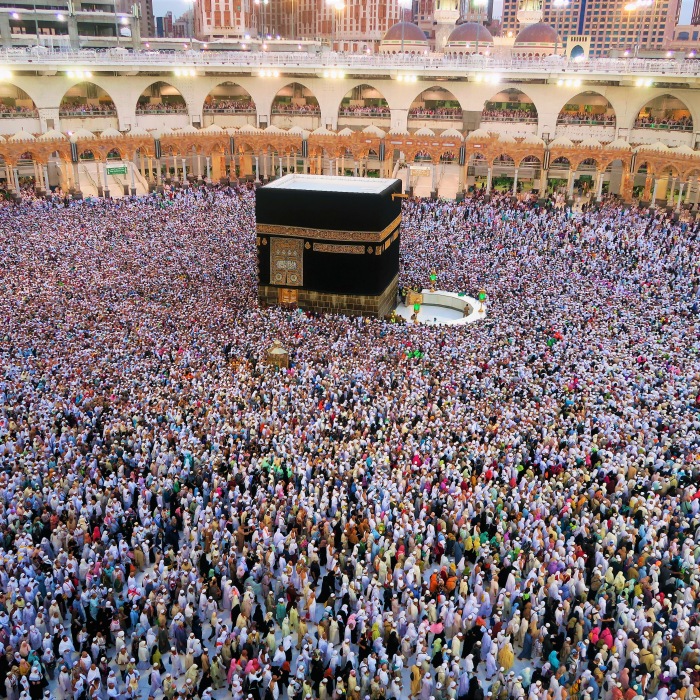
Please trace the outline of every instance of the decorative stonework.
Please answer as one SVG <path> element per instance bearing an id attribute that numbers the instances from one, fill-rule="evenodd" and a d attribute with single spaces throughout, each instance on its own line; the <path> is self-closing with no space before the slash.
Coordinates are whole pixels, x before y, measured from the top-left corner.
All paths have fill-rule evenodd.
<path id="1" fill-rule="evenodd" d="M 272 234 L 278 236 L 298 238 L 311 238 L 317 240 L 322 240 L 348 242 L 366 242 L 381 243 L 389 234 L 397 229 L 401 222 L 401 216 L 399 216 L 380 232 L 352 231 L 329 230 L 313 229 L 301 227 L 283 226 L 267 224 L 257 224 L 257 234 Z"/>
<path id="2" fill-rule="evenodd" d="M 388 176 L 398 155 L 407 163 L 413 163 L 419 154 L 435 165 L 449 152 L 456 160 L 463 147 L 466 164 L 478 157 L 491 168 L 497 159 L 510 159 L 516 169 L 527 159 L 537 160 L 541 168 L 549 154 L 549 164 L 560 158 L 566 158 L 573 173 L 586 161 L 594 161 L 596 172 L 602 175 L 615 160 L 622 163 L 621 195 L 627 201 L 631 200 L 634 177 L 644 165 L 648 171 L 643 194 L 647 200 L 653 188 L 653 181 L 670 173 L 684 183 L 700 174 L 700 152 L 677 149 L 660 149 L 642 146 L 634 150 L 585 145 L 552 145 L 548 150 L 543 142 L 537 143 L 521 137 L 503 140 L 497 134 L 485 132 L 463 139 L 452 131 L 450 136 L 380 135 L 357 131 L 347 135 L 308 134 L 305 163 L 312 172 L 320 172 L 321 160 L 324 156 L 334 161 L 336 169 L 342 167 L 345 158 L 353 160 L 361 175 L 366 172 L 367 160 L 372 153 L 372 168 L 378 162 L 381 174 Z M 159 138 L 163 159 L 196 155 L 211 157 L 212 180 L 225 176 L 227 156 L 240 176 L 251 175 L 254 159 L 275 154 L 289 170 L 294 156 L 294 169 L 304 149 L 301 134 L 254 132 L 214 132 L 185 130 L 185 133 L 170 132 Z M 89 151 L 97 162 L 106 162 L 108 154 L 115 152 L 124 160 L 141 161 L 141 167 L 154 173 L 155 163 L 143 163 L 155 160 L 155 141 L 151 136 L 126 134 L 121 136 L 78 138 L 76 142 L 78 156 Z M 8 167 L 15 167 L 19 159 L 28 154 L 37 165 L 46 165 L 56 153 L 67 182 L 71 161 L 71 143 L 67 138 L 39 139 L 32 141 L 7 141 L 0 143 L 0 156 Z M 258 233 L 305 237 L 334 241 L 381 243 L 389 231 L 371 234 L 360 232 L 307 232 L 301 229 L 292 233 L 259 229 Z M 274 177 L 278 162 L 274 162 L 272 172 L 265 173 Z M 230 154 L 232 138 L 236 152 Z"/>
<path id="3" fill-rule="evenodd" d="M 313 243 L 313 252 L 340 254 L 365 254 L 365 247 L 362 245 L 337 245 L 321 243 Z M 372 248 L 368 248 L 368 252 L 371 252 Z"/>
<path id="4" fill-rule="evenodd" d="M 270 258 L 270 283 L 279 286 L 299 287 L 303 286 L 303 241 L 299 239 L 286 239 L 273 237 L 271 241 Z"/>

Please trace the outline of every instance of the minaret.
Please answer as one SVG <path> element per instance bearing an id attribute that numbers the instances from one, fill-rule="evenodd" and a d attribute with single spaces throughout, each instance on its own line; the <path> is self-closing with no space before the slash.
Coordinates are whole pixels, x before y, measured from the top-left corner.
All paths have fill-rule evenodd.
<path id="1" fill-rule="evenodd" d="M 517 17 L 521 30 L 528 26 L 541 22 L 543 18 L 543 14 L 542 5 L 540 0 L 522 0 L 520 7 L 517 13 Z"/>
<path id="2" fill-rule="evenodd" d="M 459 5 L 459 0 L 435 0 L 435 8 L 433 14 L 435 38 L 435 51 L 442 52 L 447 42 L 448 37 L 455 27 L 456 23 L 460 16 Z"/>

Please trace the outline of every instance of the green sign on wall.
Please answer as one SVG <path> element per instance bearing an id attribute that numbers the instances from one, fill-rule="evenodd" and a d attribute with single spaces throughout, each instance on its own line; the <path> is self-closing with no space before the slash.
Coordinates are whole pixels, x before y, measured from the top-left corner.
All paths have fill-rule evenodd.
<path id="1" fill-rule="evenodd" d="M 127 175 L 127 166 L 123 165 L 124 166 L 107 167 L 107 175 Z"/>

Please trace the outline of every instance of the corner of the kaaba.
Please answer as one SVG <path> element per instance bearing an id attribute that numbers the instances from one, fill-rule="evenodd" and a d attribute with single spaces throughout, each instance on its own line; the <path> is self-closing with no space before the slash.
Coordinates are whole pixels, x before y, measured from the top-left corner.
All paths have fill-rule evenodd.
<path id="1" fill-rule="evenodd" d="M 394 309 L 398 284 L 401 208 L 402 183 L 399 179 L 352 178 L 327 176 L 289 175 L 256 190 L 256 237 L 259 271 L 259 299 L 262 305 L 289 305 L 309 311 L 386 317 Z"/>

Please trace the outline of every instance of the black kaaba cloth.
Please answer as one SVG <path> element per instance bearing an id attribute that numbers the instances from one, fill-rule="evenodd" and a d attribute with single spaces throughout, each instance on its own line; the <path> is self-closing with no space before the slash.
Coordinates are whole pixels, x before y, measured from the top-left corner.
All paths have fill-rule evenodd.
<path id="1" fill-rule="evenodd" d="M 292 174 L 279 179 L 257 190 L 256 211 L 260 298 L 268 303 L 292 299 L 303 308 L 354 313 L 384 314 L 393 304 L 399 266 L 401 200 L 402 182 L 396 179 L 340 177 Z"/>

